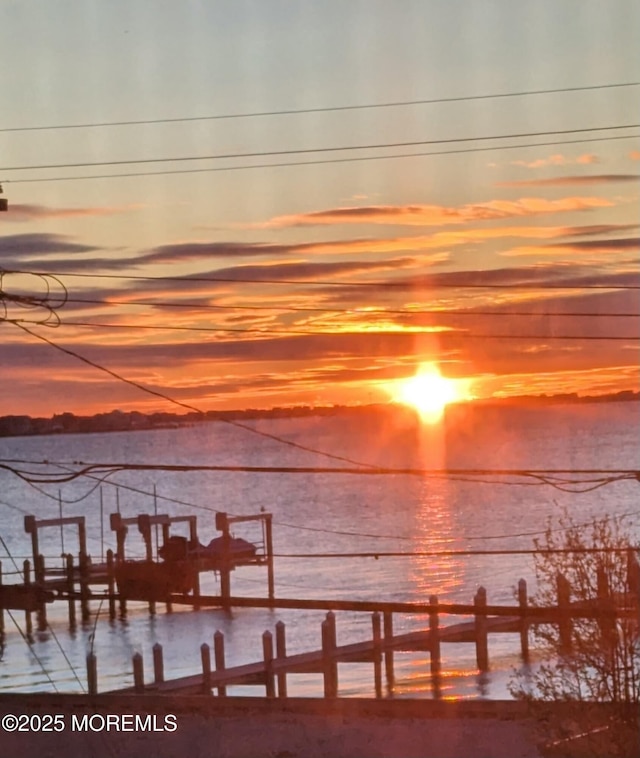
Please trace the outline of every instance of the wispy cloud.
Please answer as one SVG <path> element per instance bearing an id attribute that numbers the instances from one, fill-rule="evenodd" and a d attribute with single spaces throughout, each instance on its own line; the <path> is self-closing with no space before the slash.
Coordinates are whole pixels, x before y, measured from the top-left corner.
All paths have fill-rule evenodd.
<path id="1" fill-rule="evenodd" d="M 511 161 L 511 165 L 535 169 L 551 166 L 580 165 L 589 165 L 599 162 L 598 156 L 594 154 L 585 154 L 575 157 L 568 157 L 561 154 L 553 154 L 553 155 L 531 161 L 518 160 L 516 161 Z"/>
<path id="2" fill-rule="evenodd" d="M 19 222 L 34 221 L 40 219 L 110 216 L 135 211 L 145 206 L 142 205 L 134 205 L 114 207 L 77 207 L 59 208 L 41 205 L 19 204 L 10 204 L 10 212 L 0 215 L 0 221 L 9 222 Z"/>
<path id="3" fill-rule="evenodd" d="M 15 261 L 29 258 L 33 256 L 66 253 L 84 253 L 94 251 L 97 247 L 80 244 L 70 241 L 69 237 L 64 235 L 47 233 L 31 233 L 16 235 L 8 235 L 0 237 L 0 254 L 4 260 L 10 257 Z"/>
<path id="4" fill-rule="evenodd" d="M 528 257 L 544 255 L 556 255 L 560 251 L 567 253 L 582 253 L 586 252 L 599 253 L 613 253 L 630 250 L 640 250 L 640 237 L 624 238 L 597 240 L 582 240 L 565 243 L 553 243 L 545 245 L 525 246 L 515 248 L 501 252 L 500 255 L 507 257 Z"/>
<path id="5" fill-rule="evenodd" d="M 247 228 L 275 229 L 280 228 L 353 224 L 373 224 L 407 226 L 438 226 L 508 218 L 516 218 L 549 214 L 589 210 L 614 206 L 613 202 L 605 198 L 591 197 L 568 197 L 552 200 L 541 198 L 523 198 L 516 200 L 492 200 L 482 203 L 469 204 L 457 207 L 448 207 L 436 205 L 372 206 L 356 206 L 342 207 L 300 214 L 275 217 L 265 222 L 247 225 Z"/>
<path id="6" fill-rule="evenodd" d="M 637 182 L 640 178 L 640 175 L 626 174 L 599 174 L 597 175 L 572 175 L 541 179 L 526 180 L 502 182 L 496 183 L 496 186 L 509 187 L 539 186 L 596 185 L 603 184 Z"/>

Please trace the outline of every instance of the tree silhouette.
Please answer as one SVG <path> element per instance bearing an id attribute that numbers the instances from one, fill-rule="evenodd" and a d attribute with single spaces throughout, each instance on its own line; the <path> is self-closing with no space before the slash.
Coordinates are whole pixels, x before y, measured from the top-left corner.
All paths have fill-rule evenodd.
<path id="1" fill-rule="evenodd" d="M 637 554 L 638 549 L 622 521 L 606 516 L 586 524 L 577 524 L 565 513 L 557 530 L 549 524 L 544 537 L 534 540 L 537 589 L 531 604 L 543 607 L 560 606 L 560 618 L 554 623 L 537 624 L 531 629 L 538 661 L 516 673 L 511 683 L 512 694 L 529 702 L 545 733 L 546 753 L 558 756 L 639 756 L 640 652 L 638 615 L 640 582 Z M 578 618 L 571 611 L 582 611 L 591 616 Z"/>

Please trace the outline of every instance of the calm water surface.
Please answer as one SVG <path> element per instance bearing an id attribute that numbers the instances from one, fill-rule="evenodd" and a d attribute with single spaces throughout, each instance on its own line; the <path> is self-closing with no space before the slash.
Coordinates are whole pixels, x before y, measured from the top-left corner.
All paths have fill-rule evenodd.
<path id="1" fill-rule="evenodd" d="M 584 494 L 566 493 L 547 486 L 513 485 L 404 476 L 360 476 L 341 474 L 170 473 L 124 472 L 100 483 L 86 479 L 36 490 L 4 470 L 0 474 L 0 532 L 12 557 L 20 564 L 31 548 L 23 527 L 24 512 L 43 518 L 58 517 L 61 496 L 64 516 L 86 515 L 89 551 L 96 562 L 108 547 L 116 548 L 108 527 L 108 514 L 119 508 L 124 517 L 142 513 L 197 514 L 201 542 L 215 537 L 214 511 L 254 515 L 263 509 L 274 514 L 276 596 L 411 601 L 426 600 L 431 593 L 448 602 L 470 602 L 479 585 L 487 587 L 489 602 L 509 604 L 519 577 L 532 578 L 533 568 L 529 556 L 398 557 L 321 559 L 282 557 L 292 553 L 402 552 L 531 548 L 533 535 L 566 510 L 579 522 L 598 515 L 631 513 L 630 525 L 638 533 L 637 481 L 618 482 Z M 358 461 L 396 467 L 512 469 L 638 469 L 640 447 L 637 438 L 640 403 L 611 403 L 530 409 L 459 410 L 438 427 L 417 428 L 401 415 L 369 418 L 319 417 L 246 422 L 257 429 Z M 142 651 L 149 674 L 153 643 L 164 644 L 166 677 L 198 672 L 202 642 L 211 643 L 215 630 L 225 633 L 228 664 L 253 661 L 261 656 L 261 634 L 282 619 L 287 625 L 287 650 L 295 652 L 319 648 L 321 612 L 241 609 L 228 616 L 217 610 L 160 612 L 151 618 L 143 604 L 131 604 L 127 619 L 109 622 L 106 608 L 93 604 L 91 624 L 69 633 L 63 603 L 49 609 L 50 632 L 36 633 L 29 648 L 8 617 L 0 667 L 0 691 L 80 690 L 85 677 L 85 656 L 92 643 L 97 656 L 101 691 L 131 685 L 131 655 Z M 0 457 L 67 464 L 78 462 L 285 466 L 346 466 L 219 422 L 176 429 L 119 433 L 0 439 Z M 481 681 L 476 674 L 474 645 L 443 645 L 444 695 L 505 697 L 511 669 L 519 665 L 517 639 L 508 634 L 490 638 L 491 673 Z M 397 653 L 398 695 L 430 697 L 428 655 Z M 341 694 L 366 696 L 374 693 L 371 665 L 346 663 L 340 670 Z M 232 574 L 233 594 L 266 596 L 266 569 L 246 566 Z M 370 618 L 365 614 L 337 613 L 338 644 L 370 637 Z M 74 531 L 43 530 L 40 549 L 55 563 L 63 550 L 77 552 Z M 289 689 L 293 695 L 319 695 L 323 691 L 319 676 L 292 676 Z M 424 618 L 396 617 L 396 630 L 422 627 Z M 217 577 L 202 575 L 202 592 L 218 593 Z M 13 580 L 11 558 L 0 548 L 6 583 Z M 142 555 L 142 546 L 132 529 L 127 545 L 133 555 Z M 237 537 L 258 538 L 249 524 L 236 530 Z M 23 613 L 14 612 L 15 621 L 23 625 Z"/>

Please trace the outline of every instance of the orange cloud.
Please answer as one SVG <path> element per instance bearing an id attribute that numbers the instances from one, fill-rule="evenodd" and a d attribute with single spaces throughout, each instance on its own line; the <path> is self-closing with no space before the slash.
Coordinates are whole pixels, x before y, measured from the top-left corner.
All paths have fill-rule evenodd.
<path id="1" fill-rule="evenodd" d="M 583 165 L 593 164 L 599 162 L 598 156 L 594 154 L 584 154 L 575 158 L 569 158 L 560 154 L 555 154 L 545 158 L 537 159 L 533 161 L 526 161 L 520 160 L 511 162 L 511 165 L 519 166 L 534 169 L 551 166 L 560 166 L 576 164 Z"/>
<path id="2" fill-rule="evenodd" d="M 307 213 L 275 217 L 265 222 L 249 225 L 244 228 L 274 229 L 307 226 L 320 226 L 350 224 L 370 224 L 412 226 L 436 226 L 467 223 L 477 221 L 533 216 L 537 215 L 577 211 L 614 206 L 613 202 L 604 198 L 575 196 L 551 200 L 543 198 L 523 198 L 516 200 L 491 200 L 484 203 L 469 204 L 457 207 L 448 207 L 435 205 L 377 206 L 348 206 Z"/>

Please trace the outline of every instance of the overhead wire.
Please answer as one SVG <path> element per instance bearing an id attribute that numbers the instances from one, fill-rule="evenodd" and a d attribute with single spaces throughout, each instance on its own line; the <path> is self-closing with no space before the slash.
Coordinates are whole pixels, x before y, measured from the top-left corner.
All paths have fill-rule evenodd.
<path id="1" fill-rule="evenodd" d="M 149 388 L 83 356 L 76 351 L 64 347 L 41 335 L 34 332 L 22 324 L 16 323 L 14 325 L 26 333 L 50 345 L 59 351 L 71 356 L 109 375 L 118 380 L 146 393 L 163 399 L 175 405 L 197 413 L 204 415 L 204 411 L 190 404 L 175 399 L 165 393 Z M 301 444 L 274 434 L 269 433 L 231 419 L 219 418 L 218 421 L 244 430 L 250 433 L 290 447 L 332 459 L 363 467 L 372 467 L 371 464 L 366 463 Z"/>
<path id="2" fill-rule="evenodd" d="M 7 172 L 39 170 L 53 170 L 71 168 L 80 168 L 167 163 L 177 163 L 210 160 L 220 160 L 273 157 L 319 153 L 360 151 L 461 143 L 492 141 L 497 140 L 577 134 L 640 128 L 640 123 L 632 123 L 557 130 L 513 133 L 479 136 L 377 143 L 277 150 L 268 150 L 171 157 L 127 159 L 102 161 L 85 161 L 70 163 L 0 166 L 0 171 Z"/>
<path id="3" fill-rule="evenodd" d="M 148 281 L 175 281 L 184 282 L 286 285 L 378 288 L 390 290 L 411 286 L 415 288 L 416 281 L 397 280 L 351 281 L 337 280 L 271 279 L 252 277 L 178 276 L 119 274 L 106 274 L 79 272 L 52 272 L 52 275 L 82 278 Z M 572 277 L 571 283 L 532 282 L 454 282 L 442 281 L 443 274 L 437 274 L 438 279 L 429 282 L 430 275 L 422 275 L 420 283 L 423 289 L 430 290 L 446 289 L 547 290 L 640 290 L 640 284 L 629 284 L 622 282 L 598 283 L 592 282 L 593 276 L 583 277 L 586 281 L 576 283 L 576 276 Z M 133 301 L 122 303 L 126 305 L 155 305 L 153 301 Z M 492 274 L 492 268 L 475 272 L 477 275 Z M 30 273 L 16 269 L 7 271 L 13 273 Z M 83 300 L 75 299 L 70 302 L 94 302 L 91 300 Z M 170 307 L 191 307 L 187 304 Z M 524 269 L 523 276 L 531 273 Z"/>
<path id="4" fill-rule="evenodd" d="M 286 109 L 243 113 L 219 114 L 199 116 L 110 121 L 11 127 L 0 127 L 0 132 L 16 132 L 130 126 L 224 120 L 233 120 L 251 118 L 352 111 L 451 103 L 555 94 L 564 94 L 588 91 L 615 89 L 639 86 L 640 82 L 626 82 L 559 88 L 515 91 L 504 93 L 490 93 L 478 95 L 472 95 L 359 104 Z"/>
<path id="5" fill-rule="evenodd" d="M 129 329 L 164 331 L 177 331 L 223 333 L 242 333 L 272 335 L 332 336 L 377 335 L 382 336 L 435 333 L 441 338 L 466 339 L 480 340 L 487 339 L 556 340 L 611 341 L 620 341 L 637 340 L 637 335 L 568 335 L 546 334 L 490 334 L 469 332 L 460 328 L 450 328 L 435 332 L 430 327 L 406 327 L 401 329 L 369 330 L 319 330 L 252 327 L 230 327 L 224 326 L 204 327 L 171 326 L 65 321 L 58 325 L 89 328 Z M 23 322 L 19 319 L 4 319 L 19 326 Z"/>
<path id="6" fill-rule="evenodd" d="M 356 476 L 407 476 L 479 483 L 488 483 L 487 479 L 504 478 L 498 483 L 515 486 L 548 485 L 558 490 L 566 486 L 596 485 L 575 492 L 590 491 L 595 488 L 619 481 L 631 480 L 640 482 L 640 469 L 512 469 L 389 467 L 370 465 L 354 468 L 322 466 L 278 466 L 188 464 L 77 462 L 78 470 L 68 470 L 61 474 L 19 469 L 10 464 L 20 462 L 10 459 L 0 460 L 0 468 L 11 472 L 23 479 L 30 479 L 40 484 L 55 484 L 66 483 L 88 474 L 94 475 L 123 472 L 158 471 L 175 473 L 202 472 L 270 474 L 320 474 Z M 28 465 L 40 465 L 30 461 Z"/>
<path id="7" fill-rule="evenodd" d="M 422 541 L 418 538 L 404 535 L 379 534 L 361 531 L 347 530 L 341 530 L 290 523 L 276 519 L 273 524 L 280 527 L 303 531 L 335 535 L 374 539 L 388 539 L 411 542 Z M 126 484 L 106 479 L 101 479 L 91 474 L 84 472 L 83 477 L 96 480 L 100 484 L 105 483 L 117 488 L 126 490 L 152 498 L 161 500 L 192 509 L 202 510 L 212 513 L 219 513 L 218 509 L 200 504 L 164 495 L 155 491 L 151 492 Z M 542 535 L 549 531 L 553 532 L 564 531 L 570 527 L 559 527 L 548 529 L 493 535 L 477 535 L 473 536 L 461 535 L 460 538 L 466 541 L 508 539 Z M 68 464 L 52 461 L 43 461 L 43 464 L 56 466 L 68 472 L 74 471 L 68 468 Z M 615 515 L 617 519 L 640 515 L 640 511 L 634 510 Z M 33 460 L 29 462 L 20 459 L 3 459 L 0 463 L 27 463 L 34 464 Z M 24 513 L 28 513 L 1 500 L 0 503 L 15 508 Z M 588 526 L 590 522 L 584 522 L 576 526 Z"/>
<path id="8" fill-rule="evenodd" d="M 170 308 L 184 308 L 221 311 L 248 310 L 252 311 L 320 313 L 343 315 L 424 315 L 485 316 L 570 317 L 640 317 L 640 312 L 580 311 L 547 312 L 532 310 L 489 310 L 469 308 L 465 309 L 437 308 L 382 308 L 356 307 L 348 308 L 293 306 L 276 303 L 272 305 L 256 304 L 238 304 L 228 305 L 196 302 L 156 301 L 112 301 L 114 300 L 69 297 L 66 302 L 71 303 L 122 306 L 140 306 Z M 189 277 L 184 277 L 182 281 L 193 281 Z"/>
<path id="9" fill-rule="evenodd" d="M 55 182 L 138 177 L 237 171 L 247 170 L 348 163 L 435 156 L 442 155 L 453 155 L 501 150 L 502 151 L 527 148 L 613 141 L 614 140 L 637 139 L 639 134 L 593 138 L 587 138 L 572 140 L 560 140 L 512 145 L 499 145 L 438 151 L 417 152 L 389 155 L 376 155 L 288 162 L 275 162 L 256 164 L 188 169 L 174 169 L 158 171 L 144 171 L 86 175 L 43 177 L 27 179 L 2 179 L 6 184 Z"/>

